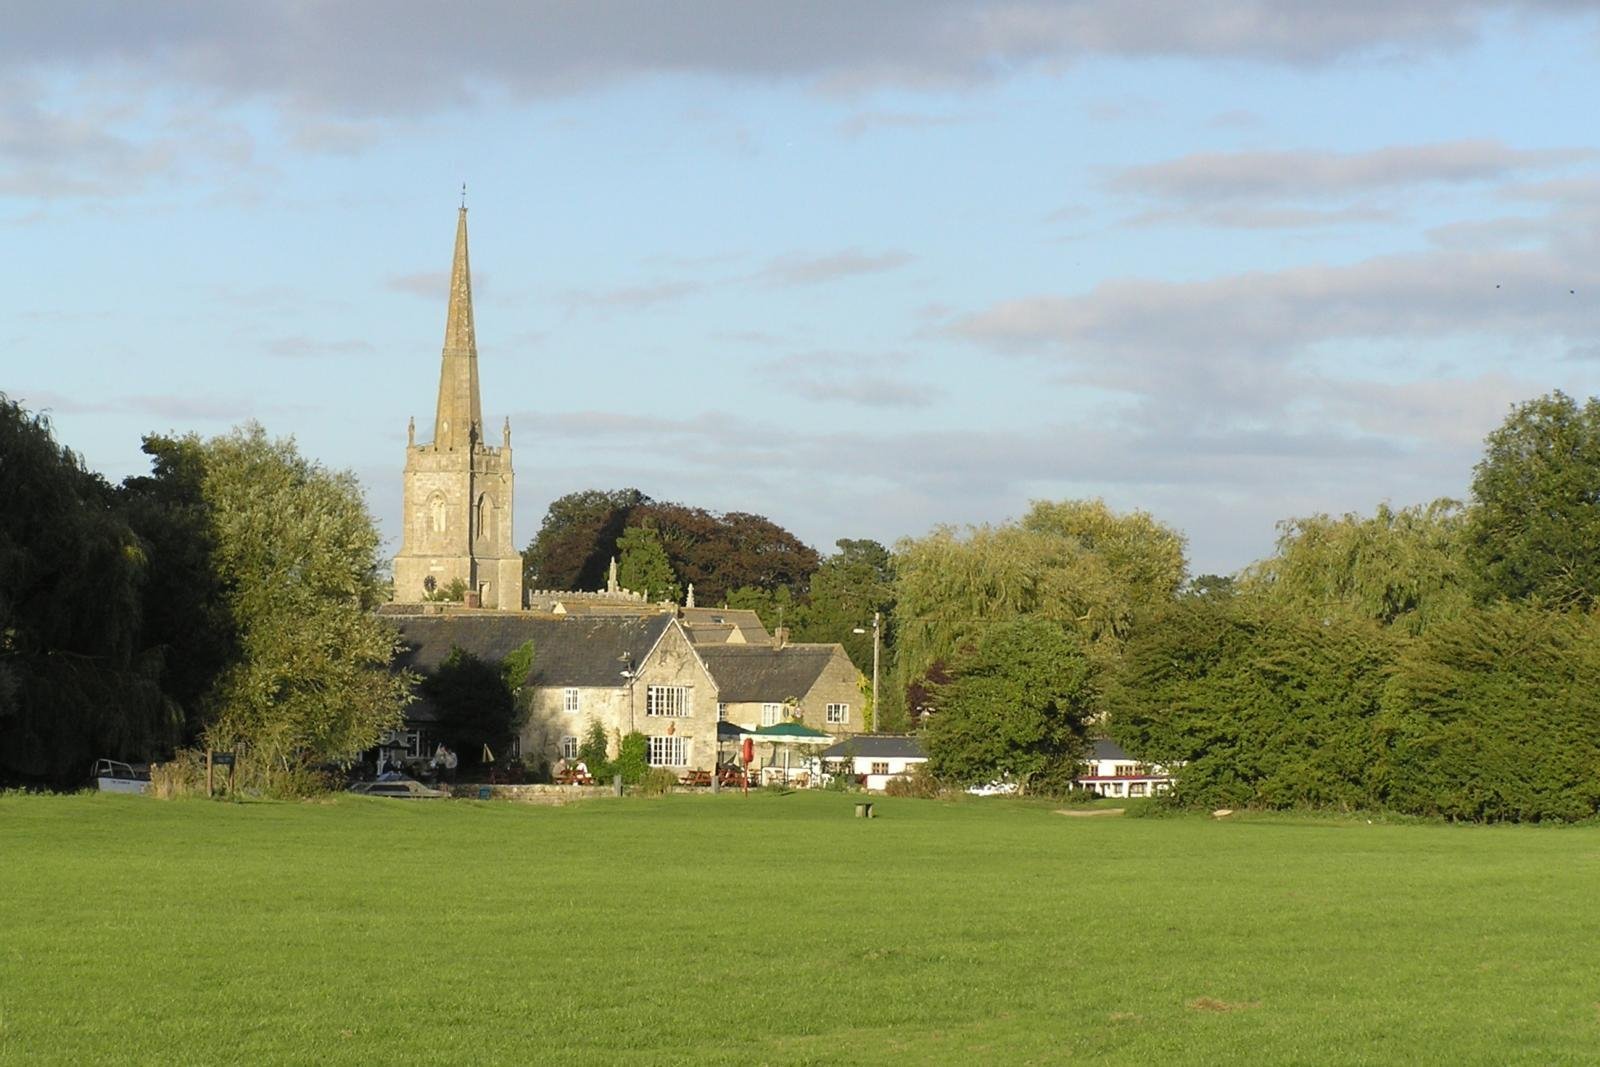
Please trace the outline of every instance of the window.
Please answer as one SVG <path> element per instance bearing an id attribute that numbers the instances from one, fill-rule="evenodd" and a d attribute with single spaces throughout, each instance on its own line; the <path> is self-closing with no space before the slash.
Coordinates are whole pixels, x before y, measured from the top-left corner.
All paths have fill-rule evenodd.
<path id="1" fill-rule="evenodd" d="M 646 715 L 652 717 L 687 717 L 689 713 L 688 688 L 679 686 L 652 686 L 647 686 Z"/>
<path id="2" fill-rule="evenodd" d="M 844 703 L 828 703 L 826 707 L 826 722 L 832 724 L 847 724 L 849 720 L 849 705 Z"/>
<path id="3" fill-rule="evenodd" d="M 508 753 L 510 759 L 520 759 L 522 754 L 521 735 L 513 734 L 511 738 Z"/>
<path id="4" fill-rule="evenodd" d="M 687 765 L 687 746 L 683 737 L 670 735 L 664 736 L 649 736 L 648 741 L 648 763 L 652 766 L 677 767 Z"/>
<path id="5" fill-rule="evenodd" d="M 727 721 L 727 704 L 724 702 L 717 702 L 717 720 L 720 722 Z"/>
<path id="6" fill-rule="evenodd" d="M 570 714 L 577 714 L 580 710 L 580 697 L 578 688 L 564 688 L 563 708 L 565 713 Z"/>
<path id="7" fill-rule="evenodd" d="M 573 760 L 578 759 L 579 751 L 579 740 L 577 736 L 567 735 L 560 738 L 560 751 L 562 759 Z"/>
<path id="8" fill-rule="evenodd" d="M 782 720 L 783 705 L 776 703 L 763 703 L 761 713 L 761 726 L 770 726 L 779 724 Z"/>
<path id="9" fill-rule="evenodd" d="M 423 758 L 424 753 L 423 744 L 423 734 L 419 731 L 406 731 L 400 735 L 400 740 L 404 743 L 407 757 L 413 759 Z"/>
<path id="10" fill-rule="evenodd" d="M 889 769 L 890 765 L 888 761 L 872 761 L 870 773 L 874 775 L 887 775 L 891 772 Z"/>

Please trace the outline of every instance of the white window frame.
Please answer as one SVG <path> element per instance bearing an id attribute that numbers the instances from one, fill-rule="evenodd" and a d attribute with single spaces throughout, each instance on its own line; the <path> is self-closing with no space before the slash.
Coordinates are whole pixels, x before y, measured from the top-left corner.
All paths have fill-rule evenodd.
<path id="1" fill-rule="evenodd" d="M 830 724 L 849 724 L 850 705 L 846 703 L 828 703 L 826 707 L 826 722 Z"/>
<path id="2" fill-rule="evenodd" d="M 717 721 L 722 722 L 727 721 L 727 703 L 719 701 L 717 704 Z"/>
<path id="3" fill-rule="evenodd" d="M 581 705 L 580 690 L 574 687 L 566 687 L 563 692 L 563 709 L 565 713 L 570 715 L 579 713 Z"/>
<path id="4" fill-rule="evenodd" d="M 783 705 L 779 703 L 763 703 L 761 707 L 761 718 L 760 725 L 764 727 L 780 724 L 783 720 Z"/>
<path id="5" fill-rule="evenodd" d="M 680 735 L 652 735 L 648 737 L 647 761 L 650 766 L 659 767 L 683 767 L 688 765 L 688 740 Z"/>
<path id="6" fill-rule="evenodd" d="M 647 687 L 646 702 L 646 717 L 684 718 L 690 716 L 690 688 L 683 686 L 663 686 L 651 685 Z"/>
<path id="7" fill-rule="evenodd" d="M 560 751 L 562 759 L 573 760 L 578 758 L 580 746 L 579 738 L 574 735 L 563 735 L 560 739 Z"/>

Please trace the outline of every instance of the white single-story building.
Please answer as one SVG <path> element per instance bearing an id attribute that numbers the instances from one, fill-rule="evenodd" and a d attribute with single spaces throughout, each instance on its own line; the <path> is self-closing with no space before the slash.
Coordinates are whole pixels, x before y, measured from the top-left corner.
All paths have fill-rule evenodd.
<path id="1" fill-rule="evenodd" d="M 927 757 L 916 738 L 910 735 L 862 734 L 839 742 L 824 750 L 821 757 L 824 766 L 832 773 L 853 774 L 868 791 L 883 791 L 891 779 L 908 776 L 917 765 L 927 762 Z"/>
<path id="2" fill-rule="evenodd" d="M 1093 741 L 1093 749 L 1076 781 L 1079 787 L 1106 797 L 1142 797 L 1158 795 L 1167 792 L 1171 787 L 1173 779 L 1167 769 L 1158 765 L 1140 763 L 1114 742 L 1106 739 Z"/>

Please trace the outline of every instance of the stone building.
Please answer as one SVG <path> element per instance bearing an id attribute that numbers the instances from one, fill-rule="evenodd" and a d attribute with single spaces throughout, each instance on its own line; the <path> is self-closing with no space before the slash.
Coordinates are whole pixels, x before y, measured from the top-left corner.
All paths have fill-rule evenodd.
<path id="1" fill-rule="evenodd" d="M 573 758 L 592 723 L 606 731 L 613 756 L 618 738 L 636 730 L 649 738 L 648 762 L 676 770 L 709 769 L 733 757 L 740 728 L 794 718 L 838 736 L 861 731 L 859 677 L 840 645 L 698 645 L 673 611 L 624 615 L 568 615 L 494 612 L 395 604 L 381 612 L 398 631 L 404 649 L 394 666 L 428 675 L 456 648 L 497 664 L 525 642 L 533 642 L 533 665 L 521 685 L 521 706 L 526 713 L 516 754 L 532 766 Z M 413 752 L 430 752 L 429 732 L 438 715 L 423 699 L 407 707 L 404 740 Z"/>
<path id="2" fill-rule="evenodd" d="M 467 209 L 459 211 L 432 441 L 418 445 L 414 420 L 410 423 L 404 472 L 402 547 L 393 564 L 394 600 L 411 602 L 461 583 L 468 605 L 515 610 L 522 606 L 522 560 L 515 546 L 513 527 L 513 466 L 509 420 L 503 426 L 499 446 L 486 442 L 481 407 L 467 237 Z"/>
<path id="3" fill-rule="evenodd" d="M 715 645 L 699 644 L 696 649 L 715 685 L 721 719 L 748 727 L 770 726 L 785 721 L 799 721 L 834 735 L 861 732 L 863 719 L 859 673 L 840 644 L 745 645 L 724 643 Z"/>

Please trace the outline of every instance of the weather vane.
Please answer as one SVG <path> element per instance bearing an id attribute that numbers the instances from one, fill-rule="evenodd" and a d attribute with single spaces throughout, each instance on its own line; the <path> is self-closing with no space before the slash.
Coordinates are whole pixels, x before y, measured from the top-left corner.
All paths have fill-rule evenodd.
<path id="1" fill-rule="evenodd" d="M 461 188 L 461 206 L 464 210 L 466 206 L 466 195 L 467 187 L 465 182 L 463 182 Z"/>

